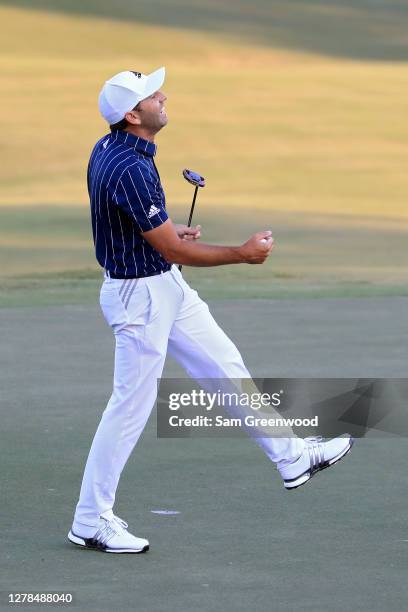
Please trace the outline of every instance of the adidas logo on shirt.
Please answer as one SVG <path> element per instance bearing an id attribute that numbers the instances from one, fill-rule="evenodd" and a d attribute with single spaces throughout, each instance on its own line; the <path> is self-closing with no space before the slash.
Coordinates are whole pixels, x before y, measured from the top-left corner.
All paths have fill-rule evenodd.
<path id="1" fill-rule="evenodd" d="M 152 205 L 148 213 L 148 218 L 150 218 L 159 213 L 160 213 L 160 211 L 156 206 Z"/>

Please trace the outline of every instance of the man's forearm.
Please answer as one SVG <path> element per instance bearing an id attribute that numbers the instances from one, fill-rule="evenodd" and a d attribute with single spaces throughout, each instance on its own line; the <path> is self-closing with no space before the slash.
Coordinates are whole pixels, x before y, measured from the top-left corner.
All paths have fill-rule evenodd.
<path id="1" fill-rule="evenodd" d="M 171 219 L 167 220 L 156 228 L 147 231 L 142 234 L 145 240 L 165 258 L 168 262 L 193 266 L 204 267 L 243 263 L 254 264 L 260 264 L 265 261 L 273 247 L 273 239 L 271 230 L 258 232 L 251 236 L 242 246 L 226 246 L 205 244 L 199 243 L 195 240 L 181 239 L 178 235 Z"/>
<path id="2" fill-rule="evenodd" d="M 201 267 L 205 267 L 239 263 L 245 263 L 244 257 L 241 251 L 241 247 L 212 245 L 189 241 L 180 240 L 177 246 L 167 252 L 165 256 L 168 261 L 173 263 Z"/>

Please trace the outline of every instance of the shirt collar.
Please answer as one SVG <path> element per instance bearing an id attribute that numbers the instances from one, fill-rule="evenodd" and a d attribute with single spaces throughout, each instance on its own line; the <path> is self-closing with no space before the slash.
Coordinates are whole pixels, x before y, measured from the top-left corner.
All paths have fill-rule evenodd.
<path id="1" fill-rule="evenodd" d="M 114 142 L 121 142 L 143 154 L 152 157 L 156 154 L 157 149 L 157 145 L 152 142 L 136 136 L 125 131 L 118 130 L 112 133 L 112 138 Z"/>

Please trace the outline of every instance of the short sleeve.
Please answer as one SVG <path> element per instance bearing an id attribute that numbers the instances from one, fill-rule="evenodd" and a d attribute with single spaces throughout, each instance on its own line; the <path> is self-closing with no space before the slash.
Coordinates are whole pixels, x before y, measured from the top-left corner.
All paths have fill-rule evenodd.
<path id="1" fill-rule="evenodd" d="M 114 200 L 118 207 L 134 221 L 141 232 L 145 232 L 158 227 L 165 222 L 168 218 L 165 208 L 165 204 L 164 195 L 159 182 L 154 180 L 151 174 L 145 169 L 143 165 L 133 164 L 123 172 L 116 186 L 114 194 Z"/>

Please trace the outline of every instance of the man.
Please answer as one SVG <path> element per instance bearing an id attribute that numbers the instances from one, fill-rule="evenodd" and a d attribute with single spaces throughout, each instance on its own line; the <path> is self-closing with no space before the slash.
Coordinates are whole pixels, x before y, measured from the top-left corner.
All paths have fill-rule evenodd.
<path id="1" fill-rule="evenodd" d="M 111 127 L 111 133 L 98 141 L 92 152 L 88 169 L 88 188 L 90 197 L 93 234 L 97 260 L 106 272 L 100 295 L 101 308 L 108 324 L 112 327 L 116 342 L 113 392 L 94 438 L 87 462 L 73 524 L 67 538 L 74 544 L 113 553 L 140 553 L 149 549 L 147 540 L 130 535 L 125 522 L 114 515 L 113 506 L 121 472 L 144 428 L 156 399 L 157 379 L 161 376 L 167 351 L 180 363 L 191 377 L 198 379 L 249 379 L 250 375 L 236 347 L 214 321 L 207 306 L 184 280 L 176 264 L 203 266 L 244 263 L 261 265 L 271 253 L 273 242 L 271 231 L 259 231 L 240 246 L 218 246 L 199 243 L 200 229 L 173 224 L 167 214 L 164 194 L 154 159 L 156 151 L 155 136 L 168 122 L 164 104 L 166 97 L 161 90 L 165 74 L 163 67 L 148 75 L 129 71 L 119 73 L 105 83 L 99 97 L 99 110 Z M 293 436 L 286 438 L 256 438 L 257 442 L 278 468 L 287 489 L 295 488 L 305 483 L 315 472 L 336 462 L 351 449 L 351 437 L 335 439 L 324 443 L 317 439 L 302 440 Z"/>

